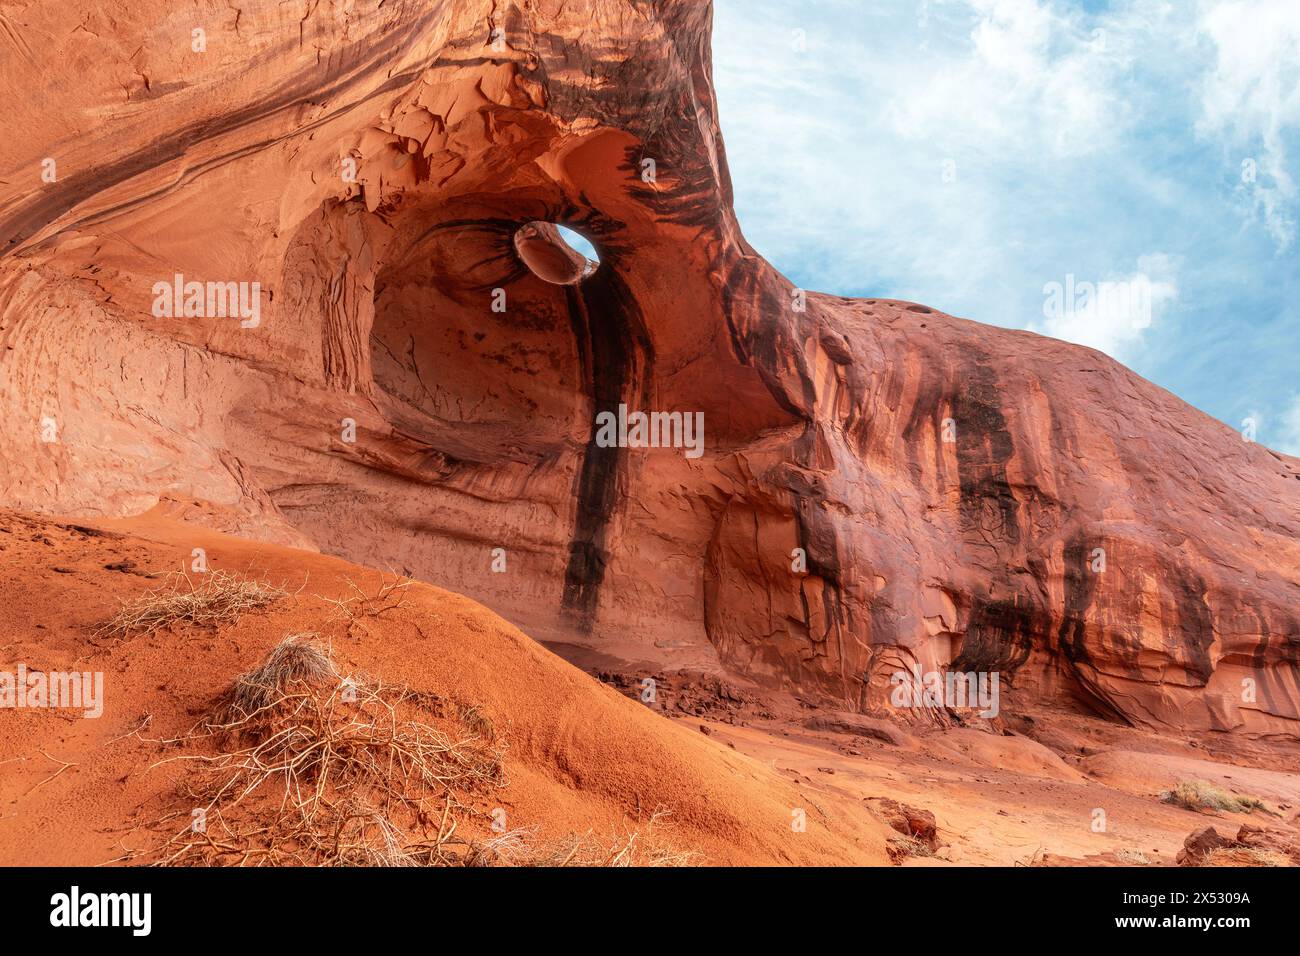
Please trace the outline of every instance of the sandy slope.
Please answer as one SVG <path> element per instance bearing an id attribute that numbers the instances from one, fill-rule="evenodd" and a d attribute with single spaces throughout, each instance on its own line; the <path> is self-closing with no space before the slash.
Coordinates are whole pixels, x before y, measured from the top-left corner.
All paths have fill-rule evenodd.
<path id="1" fill-rule="evenodd" d="M 1167 805 L 1150 793 L 1139 794 L 1117 789 L 1061 764 L 1056 772 L 1043 772 L 1051 758 L 1025 760 L 1024 745 L 1033 741 L 982 734 L 985 743 L 974 759 L 961 759 L 949 733 L 924 739 L 917 750 L 905 750 L 870 740 L 836 741 L 829 735 L 792 730 L 789 737 L 758 729 L 711 724 L 711 738 L 730 742 L 795 782 L 824 785 L 853 800 L 884 795 L 935 814 L 942 847 L 937 858 L 906 859 L 905 865 L 1013 866 L 1041 862 L 1050 853 L 1056 862 L 1095 865 L 1172 865 L 1188 834 L 1212 824 L 1223 834 L 1234 833 L 1242 823 L 1294 830 L 1296 803 L 1286 804 L 1281 816 L 1232 814 L 1207 815 Z M 1105 829 L 1093 829 L 1098 809 L 1104 812 Z M 1219 764 L 1206 765 L 1229 774 L 1240 768 Z M 1300 775 L 1277 773 L 1298 783 Z M 1192 779 L 1217 779 L 1207 774 Z"/>
<path id="2" fill-rule="evenodd" d="M 425 585 L 410 587 L 404 605 L 349 627 L 330 619 L 324 597 L 348 595 L 349 579 L 373 594 L 381 574 L 317 554 L 245 541 L 155 516 L 121 521 L 61 522 L 0 511 L 0 602 L 9 623 L 0 652 L 0 666 L 13 670 L 20 661 L 37 670 L 104 670 L 106 705 L 101 719 L 84 719 L 59 710 L 0 711 L 0 864 L 99 864 L 138 847 L 145 834 L 131 831 L 166 806 L 183 769 L 175 763 L 148 770 L 165 752 L 155 740 L 182 734 L 237 674 L 248 669 L 285 635 L 314 630 L 329 640 L 342 666 L 472 702 L 488 715 L 507 741 L 510 784 L 499 799 L 513 826 L 532 826 L 557 837 L 573 831 L 622 832 L 660 805 L 673 811 L 666 839 L 717 864 L 869 864 L 886 862 L 884 826 L 853 800 L 784 779 L 762 763 L 649 711 L 562 661 L 497 616 L 466 598 Z M 285 584 L 298 594 L 221 630 L 177 626 L 120 644 L 92 645 L 92 630 L 115 611 L 116 600 L 158 586 L 147 574 L 186 567 L 193 548 L 205 548 L 210 567 L 246 571 Z M 807 832 L 792 832 L 792 808 L 807 808 Z M 129 736 L 147 715 L 153 715 L 146 732 Z"/>
<path id="3" fill-rule="evenodd" d="M 431 586 L 413 583 L 400 606 L 348 622 L 325 599 L 377 591 L 391 577 L 319 554 L 241 539 L 186 524 L 158 512 L 130 520 L 56 520 L 0 510 L 0 601 L 7 624 L 0 650 L 0 669 L 104 671 L 106 707 L 98 720 L 50 710 L 0 710 L 0 864 L 104 863 L 154 841 L 147 824 L 171 807 L 186 769 L 177 763 L 153 766 L 175 750 L 158 743 L 188 730 L 237 674 L 250 669 L 285 635 L 313 631 L 329 642 L 340 667 L 475 704 L 507 741 L 509 786 L 495 798 L 514 827 L 532 827 L 549 839 L 590 830 L 612 836 L 638 827 L 659 806 L 673 811 L 664 839 L 715 864 L 886 864 L 892 831 L 868 809 L 868 800 L 885 796 L 936 815 L 939 857 L 904 858 L 911 865 L 1006 865 L 1039 861 L 1172 864 L 1188 833 L 1212 823 L 1227 834 L 1245 821 L 1295 832 L 1300 789 L 1300 757 L 1294 745 L 1217 735 L 1171 738 L 1061 711 L 1009 714 L 997 733 L 968 728 L 900 733 L 895 744 L 852 734 L 808 729 L 798 703 L 764 700 L 750 713 L 643 705 L 568 663 L 474 601 Z M 93 630 L 114 612 L 118 601 L 159 586 L 158 574 L 188 566 L 194 548 L 204 548 L 210 568 L 239 571 L 283 585 L 293 594 L 222 629 L 180 625 L 122 642 L 96 638 Z M 1268 799 L 1277 813 L 1210 817 L 1159 802 L 1158 792 L 1185 778 Z M 790 827 L 795 808 L 807 811 L 806 833 Z"/>

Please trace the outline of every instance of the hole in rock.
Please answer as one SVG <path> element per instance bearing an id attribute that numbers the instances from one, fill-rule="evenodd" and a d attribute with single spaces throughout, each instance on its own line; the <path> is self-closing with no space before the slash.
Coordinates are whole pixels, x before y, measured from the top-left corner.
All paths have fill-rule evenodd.
<path id="1" fill-rule="evenodd" d="M 514 237 L 515 247 L 521 259 L 534 275 L 550 283 L 562 285 L 576 284 L 594 272 L 599 267 L 599 257 L 593 245 L 582 235 L 564 226 L 542 221 L 534 221 L 519 227 Z"/>

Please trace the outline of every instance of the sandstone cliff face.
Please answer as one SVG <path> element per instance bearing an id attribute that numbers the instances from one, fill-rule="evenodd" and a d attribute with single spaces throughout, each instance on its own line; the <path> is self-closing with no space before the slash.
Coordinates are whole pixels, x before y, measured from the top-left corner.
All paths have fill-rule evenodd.
<path id="1" fill-rule="evenodd" d="M 480 599 L 539 638 L 584 643 L 628 659 L 727 669 L 866 711 L 887 704 L 890 673 L 907 668 L 997 671 L 1021 695 L 1077 703 L 1136 724 L 1294 734 L 1300 720 L 1300 462 L 1251 443 L 1098 353 L 1029 334 L 977 325 L 906 303 L 802 294 L 746 244 L 735 219 L 709 71 L 709 5 L 631 0 L 499 2 L 166 4 L 108 1 L 10 6 L 0 16 L 9 135 L 0 150 L 0 505 L 48 512 L 123 515 L 162 505 L 221 528 L 404 571 Z M 619 409 L 704 414 L 705 449 L 603 447 L 597 416 Z M 260 308 L 226 318 L 158 306 L 158 291 L 181 281 L 259 284 Z M 563 223 L 590 237 L 602 259 L 594 272 L 545 224 Z"/>

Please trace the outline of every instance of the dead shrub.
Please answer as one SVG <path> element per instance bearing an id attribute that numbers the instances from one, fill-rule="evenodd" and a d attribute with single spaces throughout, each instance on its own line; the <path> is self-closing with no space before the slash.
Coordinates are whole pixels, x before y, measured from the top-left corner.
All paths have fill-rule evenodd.
<path id="1" fill-rule="evenodd" d="M 936 850 L 926 842 L 909 836 L 895 835 L 888 838 L 886 849 L 891 861 L 897 863 L 903 859 L 910 857 L 921 857 L 926 858 L 935 856 Z"/>
<path id="2" fill-rule="evenodd" d="M 1174 789 L 1160 793 L 1162 801 L 1198 812 L 1220 811 L 1224 812 L 1247 813 L 1257 810 L 1276 814 L 1267 804 L 1255 797 L 1234 795 L 1211 783 L 1204 781 L 1180 781 Z"/>
<path id="3" fill-rule="evenodd" d="M 203 830 L 190 827 L 172 837 L 156 862 L 214 865 L 406 865 L 449 864 L 472 851 L 465 840 L 456 837 L 457 813 L 471 811 L 465 800 L 505 785 L 501 747 L 461 729 L 454 710 L 434 695 L 417 695 L 362 678 L 343 678 L 313 635 L 292 635 L 275 647 L 258 667 L 238 677 L 216 707 L 212 717 L 176 743 L 217 749 L 215 754 L 187 754 L 172 758 L 199 765 L 184 794 L 202 812 Z"/>
<path id="4" fill-rule="evenodd" d="M 1290 859 L 1282 853 L 1264 848 L 1248 847 L 1220 847 L 1212 850 L 1206 855 L 1200 865 L 1226 867 L 1287 867 L 1292 865 Z"/>
<path id="5" fill-rule="evenodd" d="M 264 662 L 252 671 L 238 676 L 229 694 L 219 723 L 226 723 L 249 717 L 271 706 L 283 697 L 288 686 L 293 683 L 315 685 L 338 676 L 325 649 L 319 645 L 314 633 L 288 636 L 272 650 Z"/>
<path id="6" fill-rule="evenodd" d="M 178 755 L 161 762 L 184 761 L 197 765 L 180 794 L 190 809 L 177 810 L 165 819 L 200 817 L 202 827 L 188 826 L 156 848 L 130 857 L 162 865 L 449 866 L 688 866 L 695 857 L 660 842 L 667 811 L 657 810 L 644 825 L 600 840 L 593 831 L 541 844 L 532 828 L 493 833 L 487 799 L 508 784 L 503 768 L 504 750 L 488 717 L 475 707 L 433 694 L 363 678 L 344 678 L 314 635 L 292 635 L 277 645 L 257 667 L 237 678 L 210 715 L 188 735 L 169 743 L 216 752 Z"/>
<path id="7" fill-rule="evenodd" d="M 264 580 L 256 580 L 236 572 L 214 570 L 193 578 L 182 572 L 172 572 L 164 585 L 133 599 L 123 601 L 117 613 L 96 631 L 96 635 L 120 638 L 146 634 L 171 624 L 181 622 L 199 625 L 220 625 L 232 623 L 245 613 L 268 605 L 285 596 L 287 591 Z"/>
<path id="8" fill-rule="evenodd" d="M 655 810 L 642 825 L 629 827 L 603 838 L 593 830 L 570 834 L 557 840 L 537 842 L 532 831 L 503 834 L 495 846 L 490 842 L 481 845 L 476 865 L 501 865 L 535 867 L 673 867 L 695 865 L 699 859 L 698 853 L 677 849 L 664 840 L 664 832 L 671 828 L 667 820 L 671 811 L 661 807 Z"/>

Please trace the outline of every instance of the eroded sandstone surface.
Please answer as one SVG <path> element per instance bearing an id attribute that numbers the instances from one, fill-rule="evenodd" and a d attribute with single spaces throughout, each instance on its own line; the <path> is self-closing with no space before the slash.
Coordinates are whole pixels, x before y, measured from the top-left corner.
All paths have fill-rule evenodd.
<path id="1" fill-rule="evenodd" d="M 0 14 L 1 84 L 8 129 L 0 154 L 0 505 L 49 513 L 120 516 L 155 508 L 248 537 L 313 548 L 464 591 L 540 639 L 586 645 L 623 659 L 733 672 L 865 713 L 888 707 L 890 674 L 912 667 L 1000 673 L 1011 702 L 1048 697 L 1137 725 L 1295 735 L 1300 712 L 1300 462 L 1250 442 L 1094 350 L 950 317 L 916 304 L 801 293 L 747 244 L 736 220 L 710 76 L 710 5 L 642 0 L 429 2 L 171 3 L 72 0 L 6 5 Z M 596 418 L 617 408 L 705 415 L 705 453 L 601 445 Z M 255 297 L 256 310 L 159 302 L 176 277 Z M 547 223 L 586 234 L 601 256 L 594 271 Z"/>

